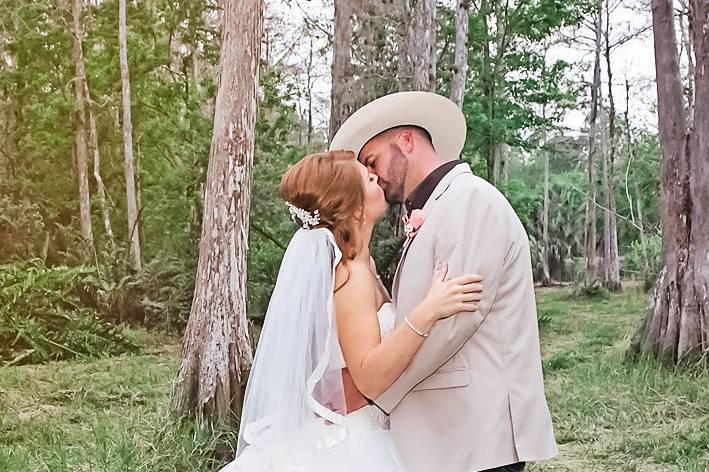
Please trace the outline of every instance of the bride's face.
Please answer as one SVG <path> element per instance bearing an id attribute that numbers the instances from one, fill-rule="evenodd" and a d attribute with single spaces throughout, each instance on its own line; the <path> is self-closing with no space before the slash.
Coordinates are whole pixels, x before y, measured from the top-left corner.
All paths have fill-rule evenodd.
<path id="1" fill-rule="evenodd" d="M 382 189 L 378 184 L 378 178 L 376 174 L 370 173 L 366 167 L 360 163 L 358 163 L 358 167 L 362 176 L 364 188 L 365 200 L 365 213 L 367 221 L 371 221 L 374 222 L 378 220 L 386 213 L 388 206 Z"/>

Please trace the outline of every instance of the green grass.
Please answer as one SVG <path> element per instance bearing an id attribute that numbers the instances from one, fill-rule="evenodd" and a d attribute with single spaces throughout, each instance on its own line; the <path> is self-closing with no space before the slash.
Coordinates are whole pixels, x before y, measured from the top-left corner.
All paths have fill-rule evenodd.
<path id="1" fill-rule="evenodd" d="M 179 340 L 144 335 L 140 336 L 144 354 L 101 359 L 85 362 L 56 362 L 45 365 L 0 368 L 0 471 L 34 472 L 93 471 L 109 472 L 164 471 L 212 471 L 220 466 L 211 456 L 215 448 L 223 449 L 224 441 L 235 442 L 234 434 L 214 434 L 188 423 L 179 425 L 169 418 L 169 396 L 179 357 Z"/>
<path id="2" fill-rule="evenodd" d="M 646 304 L 646 296 L 631 288 L 619 295 L 589 299 L 572 299 L 566 289 L 539 292 L 539 307 L 547 391 L 561 453 L 555 460 L 529 466 L 530 471 L 679 471 L 698 472 L 709 471 L 709 375 L 686 371 L 673 372 L 650 362 L 628 365 L 622 360 L 630 338 Z M 234 434 L 209 432 L 188 423 L 178 427 L 169 417 L 169 397 L 179 358 L 179 340 L 136 332 L 134 341 L 141 346 L 141 355 L 0 368 L 0 472 L 126 471 L 215 471 L 224 461 L 214 459 L 211 452 L 235 441 Z"/>
<path id="3" fill-rule="evenodd" d="M 547 394 L 561 453 L 555 460 L 530 467 L 533 471 L 676 471 L 700 472 L 709 470 L 709 377 L 706 372 L 673 371 L 648 361 L 632 364 L 624 363 L 624 355 L 635 328 L 642 316 L 647 296 L 630 287 L 622 294 L 587 299 L 571 297 L 568 290 L 546 291 L 538 295 L 539 312 L 545 321 L 541 326 L 542 350 Z"/>

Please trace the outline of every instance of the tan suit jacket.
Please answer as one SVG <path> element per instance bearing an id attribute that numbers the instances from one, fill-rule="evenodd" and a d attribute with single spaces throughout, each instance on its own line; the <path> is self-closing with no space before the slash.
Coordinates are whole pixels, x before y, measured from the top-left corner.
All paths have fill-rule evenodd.
<path id="1" fill-rule="evenodd" d="M 436 259 L 449 263 L 449 278 L 465 274 L 483 275 L 484 292 L 478 312 L 460 314 L 437 323 L 410 365 L 392 386 L 374 402 L 391 415 L 391 431 L 408 472 L 472 472 L 523 461 L 548 459 L 558 453 L 544 391 L 534 290 L 528 237 L 522 224 L 505 197 L 492 185 L 472 173 L 468 164 L 456 165 L 439 183 L 423 208 L 426 218 L 415 237 L 407 242 L 394 281 L 393 294 L 398 323 L 423 299 L 430 287 Z"/>

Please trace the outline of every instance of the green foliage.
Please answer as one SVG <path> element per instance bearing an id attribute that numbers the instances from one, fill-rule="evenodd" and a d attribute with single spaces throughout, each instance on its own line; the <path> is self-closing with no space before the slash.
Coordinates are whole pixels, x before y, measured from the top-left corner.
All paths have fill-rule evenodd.
<path id="1" fill-rule="evenodd" d="M 37 257 L 41 257 L 46 248 L 48 234 L 44 230 L 44 223 L 38 205 L 25 201 L 14 201 L 8 196 L 0 195 L 0 262 L 5 262 L 14 258 L 21 259 L 29 259 Z"/>
<path id="2" fill-rule="evenodd" d="M 253 319 L 260 320 L 264 316 L 285 249 L 297 227 L 291 220 L 285 205 L 278 192 L 281 177 L 290 164 L 295 163 L 309 151 L 307 147 L 293 144 L 292 133 L 298 121 L 293 105 L 297 91 L 282 67 L 270 67 L 263 63 L 261 82 L 262 97 L 257 118 L 257 141 L 253 172 L 252 203 L 250 220 L 249 255 L 247 259 L 247 291 L 248 312 Z M 318 141 L 311 143 L 310 150 L 319 150 L 325 146 L 318 135 Z"/>
<path id="3" fill-rule="evenodd" d="M 572 291 L 572 296 L 577 298 L 596 299 L 608 299 L 609 293 L 602 285 L 598 279 L 588 281 L 584 278 L 581 278 L 574 283 Z"/>
<path id="4" fill-rule="evenodd" d="M 468 135 L 464 155 L 481 175 L 488 175 L 496 149 L 501 143 L 528 148 L 535 147 L 534 140 L 528 140 L 531 132 L 555 127 L 566 110 L 576 107 L 581 84 L 570 79 L 578 66 L 561 61 L 547 64 L 546 53 L 551 37 L 562 28 L 579 24 L 589 7 L 587 2 L 577 1 L 540 0 L 529 2 L 483 2 L 479 8 L 472 8 L 470 12 L 468 65 L 469 69 L 463 108 L 468 126 Z M 445 46 L 455 43 L 455 16 L 449 8 L 441 7 L 439 13 L 443 23 L 438 36 L 442 54 L 439 63 L 439 89 L 447 95 L 454 69 L 454 48 Z M 504 15 L 496 20 L 495 13 Z"/>
<path id="5" fill-rule="evenodd" d="M 101 272 L 95 271 L 88 275 L 84 280 L 92 296 L 92 302 L 105 320 L 115 324 L 127 323 L 158 329 L 168 333 L 180 333 L 186 325 L 189 316 L 194 285 L 195 261 L 166 253 L 159 254 L 144 264 L 141 272 L 135 273 L 130 264 L 129 251 L 128 247 L 114 247 L 101 252 L 99 257 L 104 262 L 101 266 Z"/>
<path id="6" fill-rule="evenodd" d="M 661 257 L 662 249 L 662 240 L 660 236 L 654 235 L 631 242 L 629 251 L 625 254 L 624 265 L 624 271 L 637 277 L 644 281 L 648 289 L 654 282 L 662 267 L 662 261 Z"/>
<path id="7" fill-rule="evenodd" d="M 39 264 L 26 263 L 0 266 L 0 361 L 11 364 L 34 363 L 88 356 L 111 355 L 135 351 L 135 345 L 124 336 L 122 328 L 101 319 L 96 311 L 86 306 L 88 286 L 87 279 L 95 270 L 84 266 L 47 268 Z"/>

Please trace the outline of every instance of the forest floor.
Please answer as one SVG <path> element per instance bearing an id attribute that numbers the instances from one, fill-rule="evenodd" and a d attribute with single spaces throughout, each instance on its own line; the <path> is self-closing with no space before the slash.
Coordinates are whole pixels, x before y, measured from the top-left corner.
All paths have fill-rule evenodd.
<path id="1" fill-rule="evenodd" d="M 561 451 L 553 461 L 529 466 L 530 471 L 709 471 L 709 374 L 685 371 L 673 372 L 649 362 L 626 364 L 623 356 L 646 304 L 646 295 L 633 288 L 606 298 L 572 298 L 568 288 L 538 291 L 538 300 L 547 394 Z M 0 472 L 32 472 L 97 471 L 106 472 L 171 471 L 215 471 L 223 461 L 214 460 L 212 452 L 236 441 L 233 433 L 206 431 L 188 423 L 177 424 L 168 417 L 170 394 L 180 355 L 180 340 L 139 331 L 132 333 L 142 347 L 141 355 L 0 368 Z"/>

